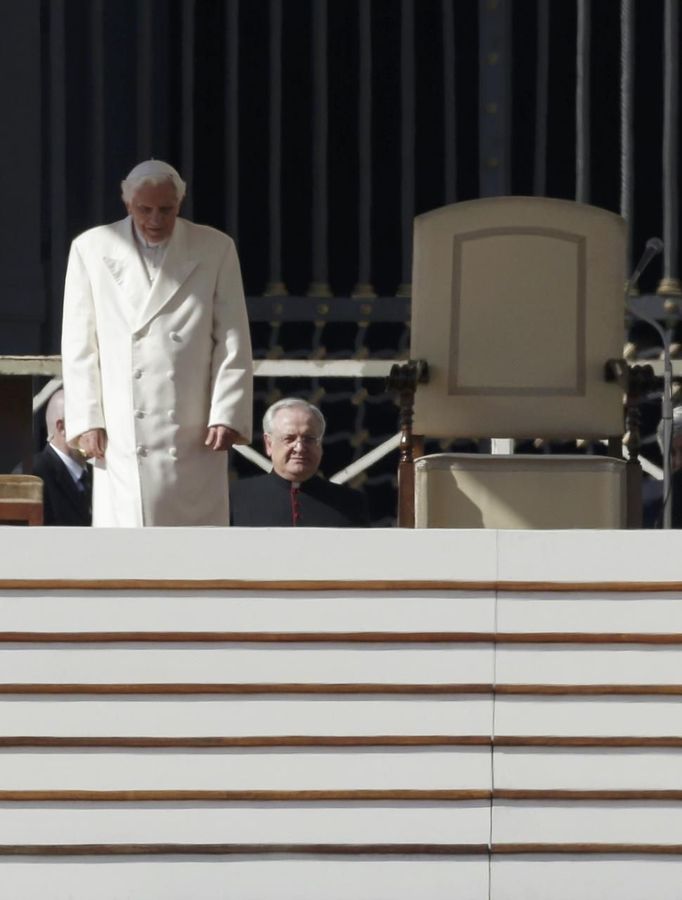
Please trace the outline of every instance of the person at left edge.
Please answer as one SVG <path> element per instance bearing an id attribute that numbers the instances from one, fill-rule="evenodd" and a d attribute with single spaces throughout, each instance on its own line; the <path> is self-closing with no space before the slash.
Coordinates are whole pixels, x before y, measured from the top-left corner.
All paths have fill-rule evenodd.
<path id="1" fill-rule="evenodd" d="M 129 527 L 229 524 L 227 465 L 224 452 L 235 443 L 248 443 L 251 437 L 252 365 L 248 324 L 238 257 L 232 239 L 221 232 L 178 217 L 186 185 L 172 165 L 154 159 L 137 164 L 120 186 L 128 216 L 121 221 L 91 229 L 73 240 L 66 275 L 62 340 L 62 362 L 66 401 L 67 440 L 87 458 L 94 458 L 93 525 Z"/>

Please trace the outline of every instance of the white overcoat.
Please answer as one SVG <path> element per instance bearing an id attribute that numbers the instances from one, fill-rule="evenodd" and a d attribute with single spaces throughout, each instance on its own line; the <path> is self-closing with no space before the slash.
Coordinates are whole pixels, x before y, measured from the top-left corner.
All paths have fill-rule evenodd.
<path id="1" fill-rule="evenodd" d="M 127 219 L 87 231 L 73 241 L 66 276 L 62 340 L 62 357 L 68 441 L 91 429 L 105 428 L 108 442 L 104 461 L 94 466 L 93 525 L 135 527 L 154 525 L 228 525 L 227 455 L 204 447 L 208 425 L 225 425 L 235 430 L 245 444 L 251 440 L 252 394 L 252 356 L 239 262 L 233 240 L 219 231 L 177 218 L 161 268 L 152 287 L 133 238 L 132 221 Z"/>

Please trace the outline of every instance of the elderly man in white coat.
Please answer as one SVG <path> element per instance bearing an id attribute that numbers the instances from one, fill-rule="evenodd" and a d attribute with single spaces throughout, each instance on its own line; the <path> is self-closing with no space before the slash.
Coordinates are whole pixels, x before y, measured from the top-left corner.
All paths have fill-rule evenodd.
<path id="1" fill-rule="evenodd" d="M 65 283 L 62 347 L 63 375 L 67 400 L 68 441 L 94 462 L 93 525 L 130 527 L 229 524 L 227 466 L 224 451 L 235 443 L 247 443 L 251 440 L 252 366 L 249 332 L 239 263 L 233 240 L 219 231 L 177 217 L 186 186 L 173 166 L 151 159 L 136 166 L 122 183 L 123 199 L 129 215 L 121 221 L 91 229 L 73 240 Z"/>

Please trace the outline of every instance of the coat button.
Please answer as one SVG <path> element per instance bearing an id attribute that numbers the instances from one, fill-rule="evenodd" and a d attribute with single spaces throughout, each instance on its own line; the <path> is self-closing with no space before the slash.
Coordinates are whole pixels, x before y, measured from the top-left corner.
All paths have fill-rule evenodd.
<path id="1" fill-rule="evenodd" d="M 169 335 L 170 339 L 175 342 L 181 342 L 182 338 L 180 334 L 174 331 L 173 331 L 169 333 Z"/>
<path id="2" fill-rule="evenodd" d="M 168 451 L 169 455 L 173 458 L 177 458 L 178 454 L 177 449 L 176 447 L 170 447 Z"/>
<path id="3" fill-rule="evenodd" d="M 134 412 L 134 416 L 138 419 L 140 419 L 144 418 L 145 414 L 142 410 L 138 409 L 137 408 Z"/>
<path id="4" fill-rule="evenodd" d="M 167 413 L 167 417 L 169 421 L 174 422 L 175 420 L 175 410 L 170 409 Z"/>
<path id="5" fill-rule="evenodd" d="M 168 380 L 173 381 L 175 377 L 175 373 L 174 370 L 169 370 L 166 374 L 166 376 Z"/>
<path id="6" fill-rule="evenodd" d="M 140 445 L 136 447 L 136 452 L 138 456 L 139 457 L 146 457 L 148 452 L 146 447 Z"/>
<path id="7" fill-rule="evenodd" d="M 138 368 L 133 371 L 133 377 L 136 379 L 140 379 L 142 376 L 142 370 Z"/>

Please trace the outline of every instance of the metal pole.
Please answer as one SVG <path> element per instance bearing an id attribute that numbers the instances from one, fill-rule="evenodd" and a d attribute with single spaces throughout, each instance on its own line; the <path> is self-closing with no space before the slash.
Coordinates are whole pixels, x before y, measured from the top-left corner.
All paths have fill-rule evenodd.
<path id="1" fill-rule="evenodd" d="M 397 292 L 397 296 L 411 296 L 412 241 L 413 221 L 415 210 L 415 61 L 414 34 L 414 0 L 401 0 L 401 223 L 402 243 L 401 266 L 401 283 Z"/>
<path id="2" fill-rule="evenodd" d="M 226 191 L 226 228 L 236 242 L 238 238 L 239 184 L 239 10 L 239 0 L 227 0 L 226 17 L 226 52 L 225 129 L 226 163 L 225 177 Z"/>
<path id="3" fill-rule="evenodd" d="M 313 224 L 312 237 L 313 277 L 307 293 L 313 297 L 331 297 L 332 293 L 328 281 L 328 161 L 327 157 L 328 135 L 328 82 L 327 59 L 327 0 L 314 0 L 312 6 L 313 18 L 313 199 L 312 220 Z"/>
<path id="4" fill-rule="evenodd" d="M 589 59 L 590 49 L 590 9 L 589 0 L 578 0 L 577 52 L 576 107 L 576 201 L 589 203 L 590 193 L 590 63 Z"/>
<path id="5" fill-rule="evenodd" d="M 633 124 L 634 118 L 633 97 L 634 75 L 634 13 L 632 0 L 621 0 L 621 179 L 620 208 L 621 214 L 628 224 L 627 239 L 627 259 L 629 264 L 632 252 L 632 235 L 634 188 L 634 135 Z"/>
<path id="6" fill-rule="evenodd" d="M 454 9 L 451 0 L 442 0 L 443 67 L 444 123 L 444 191 L 446 204 L 454 203 L 457 199 L 456 176 L 456 127 L 455 42 Z"/>
<path id="7" fill-rule="evenodd" d="M 546 196 L 547 134 L 549 63 L 549 0 L 538 0 L 537 41 L 536 94 L 535 137 L 534 160 L 534 196 Z"/>
<path id="8" fill-rule="evenodd" d="M 679 178 L 679 141 L 678 118 L 679 90 L 679 0 L 665 0 L 664 15 L 664 111 L 662 159 L 663 167 L 663 206 L 664 220 L 663 229 L 664 251 L 663 263 L 664 269 L 663 278 L 658 287 L 658 293 L 665 295 L 682 295 L 682 284 L 679 278 Z"/>
<path id="9" fill-rule="evenodd" d="M 270 96 L 269 119 L 270 146 L 269 151 L 269 214 L 270 218 L 269 237 L 269 279 L 265 292 L 265 296 L 280 296 L 288 293 L 282 278 L 282 225 L 281 192 L 282 128 L 282 0 L 270 0 Z"/>
<path id="10" fill-rule="evenodd" d="M 359 6 L 359 81 L 358 114 L 359 209 L 358 214 L 358 279 L 351 296 L 358 298 L 372 298 L 376 296 L 371 280 L 371 224 L 372 200 L 372 83 L 371 3 L 362 1 Z"/>

